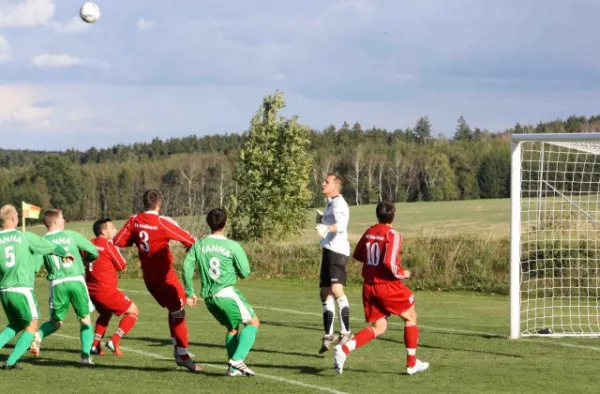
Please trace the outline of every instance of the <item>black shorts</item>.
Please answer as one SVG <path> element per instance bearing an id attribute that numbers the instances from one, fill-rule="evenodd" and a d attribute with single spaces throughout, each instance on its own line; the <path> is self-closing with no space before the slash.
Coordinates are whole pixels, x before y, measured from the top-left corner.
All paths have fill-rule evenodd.
<path id="1" fill-rule="evenodd" d="M 323 248 L 320 278 L 320 287 L 329 287 L 333 284 L 339 284 L 346 285 L 347 276 L 346 269 L 346 265 L 350 257 L 332 251 L 328 249 Z"/>

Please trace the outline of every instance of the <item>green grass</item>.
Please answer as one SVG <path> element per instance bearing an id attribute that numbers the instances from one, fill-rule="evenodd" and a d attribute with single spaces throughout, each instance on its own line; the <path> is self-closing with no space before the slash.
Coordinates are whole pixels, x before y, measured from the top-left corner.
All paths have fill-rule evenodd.
<path id="1" fill-rule="evenodd" d="M 590 376 L 596 376 L 600 347 L 595 339 L 530 339 L 510 340 L 500 337 L 506 334 L 508 325 L 508 301 L 507 297 L 458 292 L 452 293 L 416 292 L 420 331 L 418 357 L 431 363 L 430 371 L 412 377 L 403 374 L 405 360 L 402 327 L 398 318 L 391 318 L 389 330 L 384 336 L 353 352 L 348 359 L 343 376 L 336 375 L 332 367 L 332 355 L 318 356 L 321 332 L 321 309 L 315 281 L 249 279 L 238 284 L 254 308 L 262 322 L 254 350 L 250 354 L 246 363 L 258 373 L 257 377 L 229 379 L 223 376 L 225 369 L 224 329 L 212 318 L 202 304 L 193 309 L 188 308 L 191 350 L 205 367 L 203 373 L 195 375 L 177 368 L 170 358 L 172 354 L 165 313 L 146 292 L 140 280 L 124 279 L 120 285 L 141 308 L 139 323 L 122 342 L 126 355 L 122 359 L 111 356 L 97 357 L 92 369 L 78 366 L 78 324 L 71 312 L 63 329 L 43 342 L 41 358 L 34 359 L 26 355 L 22 361 L 24 371 L 0 372 L 0 392 L 59 392 L 63 393 L 96 392 L 130 392 L 161 393 L 165 392 L 264 393 L 318 393 L 314 386 L 346 393 L 400 392 L 441 393 L 525 392 L 530 393 L 591 392 L 597 389 Z M 352 308 L 352 327 L 355 332 L 363 326 L 359 284 L 351 284 L 347 289 Z M 36 291 L 43 317 L 47 317 L 47 282 L 39 279 Z M 0 361 L 5 361 L 10 349 L 0 350 Z M 113 319 L 108 332 L 113 333 L 119 319 Z M 0 314 L 0 325 L 7 322 Z"/>

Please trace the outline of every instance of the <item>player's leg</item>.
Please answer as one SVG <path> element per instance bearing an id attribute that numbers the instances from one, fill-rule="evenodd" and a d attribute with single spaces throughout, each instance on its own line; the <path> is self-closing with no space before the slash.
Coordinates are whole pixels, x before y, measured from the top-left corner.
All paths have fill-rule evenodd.
<path id="1" fill-rule="evenodd" d="M 99 313 L 98 318 L 96 319 L 94 331 L 94 338 L 91 349 L 90 354 L 95 355 L 101 356 L 105 354 L 101 346 L 101 342 L 106 332 L 111 319 L 112 315 L 111 313 L 106 313 L 100 310 L 101 307 L 95 303 L 96 308 Z"/>
<path id="2" fill-rule="evenodd" d="M 69 295 L 68 283 L 60 283 L 50 287 L 49 303 L 50 313 L 50 320 L 42 324 L 38 331 L 34 334 L 34 339 L 30 347 L 30 353 L 36 357 L 38 357 L 40 353 L 42 340 L 51 335 L 60 329 L 65 318 L 70 304 Z"/>
<path id="3" fill-rule="evenodd" d="M 27 350 L 29 349 L 39 325 L 39 313 L 36 299 L 32 290 L 26 290 L 22 292 L 11 292 L 10 296 L 11 300 L 13 321 L 11 323 L 15 326 L 25 327 L 25 328 L 16 343 L 14 348 L 6 362 L 4 369 L 20 369 L 17 365 L 18 361 Z"/>
<path id="4" fill-rule="evenodd" d="M 318 353 L 321 354 L 329 350 L 335 339 L 334 330 L 335 310 L 334 297 L 331 290 L 330 264 L 330 260 L 329 256 L 331 252 L 326 249 L 322 249 L 322 259 L 320 273 L 320 280 L 319 284 L 320 288 L 320 297 L 323 307 L 323 330 L 322 343 Z"/>
<path id="5" fill-rule="evenodd" d="M 9 323 L 0 333 L 0 349 L 4 347 L 7 343 L 15 337 L 18 332 L 22 329 L 22 325 L 19 320 L 19 316 L 12 305 L 9 292 L 0 292 L 0 302 L 1 302 Z"/>
<path id="6" fill-rule="evenodd" d="M 184 289 L 176 277 L 167 280 L 167 283 L 162 286 L 163 300 L 169 312 L 168 318 L 171 335 L 174 346 L 174 355 L 176 364 L 184 367 L 193 372 L 199 372 L 202 368 L 193 361 L 188 349 L 189 345 L 188 332 L 186 317 L 186 312 L 184 308 L 186 298 Z"/>
<path id="7" fill-rule="evenodd" d="M 107 343 L 107 347 L 111 349 L 116 356 L 122 356 L 123 354 L 120 348 L 120 339 L 124 336 L 134 327 L 138 319 L 139 314 L 139 310 L 135 303 L 134 303 L 127 297 L 121 293 L 122 298 L 121 302 L 122 306 L 115 310 L 115 314 L 119 316 L 123 315 L 123 316 L 115 333 Z M 122 308 L 126 308 L 124 312 Z"/>
<path id="8" fill-rule="evenodd" d="M 334 349 L 334 367 L 339 374 L 342 374 L 345 361 L 349 353 L 365 345 L 372 340 L 386 332 L 387 328 L 387 318 L 390 314 L 385 308 L 374 294 L 373 286 L 366 284 L 363 287 L 363 302 L 365 318 L 370 325 L 361 330 L 351 339 L 344 344 L 338 344 Z"/>
<path id="9" fill-rule="evenodd" d="M 417 359 L 416 354 L 419 332 L 417 324 L 417 316 L 413 300 L 411 307 L 399 315 L 405 321 L 404 338 L 407 354 L 407 373 L 410 375 L 427 370 L 430 364 Z"/>
<path id="10" fill-rule="evenodd" d="M 329 275 L 331 279 L 331 292 L 337 301 L 340 319 L 340 344 L 344 344 L 349 341 L 351 337 L 350 322 L 350 307 L 347 296 L 345 294 L 344 289 L 347 279 L 346 264 L 347 266 L 348 257 L 338 253 L 330 252 L 331 254 L 329 268 Z"/>
<path id="11" fill-rule="evenodd" d="M 92 327 L 90 313 L 94 311 L 95 307 L 91 301 L 85 282 L 81 281 L 73 281 L 64 283 L 69 289 L 69 295 L 70 301 L 73 306 L 76 315 L 80 323 L 80 336 L 81 346 L 80 355 L 82 364 L 89 365 L 93 364 L 90 355 L 94 339 L 94 330 Z"/>
<path id="12" fill-rule="evenodd" d="M 245 360 L 255 342 L 258 329 L 260 323 L 253 309 L 249 304 L 242 293 L 234 287 L 224 289 L 215 296 L 205 302 L 209 310 L 220 323 L 228 328 L 228 334 L 226 340 L 230 340 L 228 348 L 229 366 L 227 376 L 253 376 L 254 372 L 246 366 Z M 234 349 L 235 340 L 233 337 L 237 332 L 236 328 L 241 324 L 245 324 L 237 336 L 237 345 Z"/>

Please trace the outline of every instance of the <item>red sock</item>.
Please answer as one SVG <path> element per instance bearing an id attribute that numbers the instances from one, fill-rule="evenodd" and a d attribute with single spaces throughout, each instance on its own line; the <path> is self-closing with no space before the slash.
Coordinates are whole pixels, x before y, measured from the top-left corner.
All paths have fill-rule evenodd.
<path id="1" fill-rule="evenodd" d="M 407 354 L 407 367 L 413 367 L 416 363 L 416 352 L 419 332 L 418 327 L 419 326 L 413 325 L 409 326 L 405 326 L 404 333 L 404 340 L 406 348 Z"/>
<path id="2" fill-rule="evenodd" d="M 96 321 L 95 328 L 95 333 L 94 340 L 92 346 L 98 348 L 103 337 L 106 331 L 110 321 L 112 315 L 105 316 L 99 315 Z"/>
<path id="3" fill-rule="evenodd" d="M 121 338 L 124 336 L 133 328 L 137 321 L 138 317 L 133 314 L 126 314 L 121 320 L 118 328 L 114 334 L 111 339 L 115 345 L 119 344 Z"/>
<path id="4" fill-rule="evenodd" d="M 177 352 L 182 348 L 187 349 L 188 347 L 188 330 L 185 315 L 181 316 L 177 316 L 177 312 L 175 312 L 176 316 L 169 312 L 169 324 L 171 335 Z M 186 349 L 185 354 L 179 354 L 180 358 L 185 359 L 187 356 L 188 358 Z"/>
<path id="5" fill-rule="evenodd" d="M 348 341 L 345 345 L 341 346 L 343 351 L 346 355 L 350 352 L 358 348 L 363 346 L 372 340 L 376 338 L 374 331 L 371 327 L 366 327 L 361 330 L 354 336 L 352 340 Z"/>

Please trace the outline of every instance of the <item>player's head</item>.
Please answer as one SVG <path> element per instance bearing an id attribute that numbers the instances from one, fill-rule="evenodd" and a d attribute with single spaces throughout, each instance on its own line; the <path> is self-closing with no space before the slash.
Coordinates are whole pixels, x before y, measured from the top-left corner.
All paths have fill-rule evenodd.
<path id="1" fill-rule="evenodd" d="M 376 210 L 376 215 L 379 222 L 383 224 L 389 224 L 393 223 L 395 215 L 395 206 L 393 203 L 382 201 L 377 205 Z"/>
<path id="2" fill-rule="evenodd" d="M 93 231 L 96 237 L 103 236 L 109 239 L 113 239 L 117 232 L 117 231 L 110 218 L 103 218 L 94 222 L 93 227 Z"/>
<path id="3" fill-rule="evenodd" d="M 145 211 L 157 211 L 161 208 L 162 198 L 160 191 L 155 189 L 148 189 L 143 195 L 143 203 Z"/>
<path id="4" fill-rule="evenodd" d="M 327 197 L 333 197 L 338 195 L 341 193 L 343 186 L 343 180 L 340 175 L 333 173 L 329 173 L 325 179 L 322 184 L 322 193 Z"/>
<path id="5" fill-rule="evenodd" d="M 44 212 L 42 216 L 42 220 L 44 224 L 48 229 L 53 228 L 57 230 L 63 230 L 65 225 L 65 221 L 64 219 L 62 210 L 58 209 L 49 209 Z"/>
<path id="6" fill-rule="evenodd" d="M 12 229 L 18 227 L 18 214 L 17 210 L 15 206 L 10 204 L 6 204 L 0 208 L 0 220 L 2 221 L 2 225 L 3 229 Z"/>
<path id="7" fill-rule="evenodd" d="M 215 208 L 208 213 L 206 217 L 206 221 L 212 232 L 216 232 L 221 230 L 225 227 L 227 220 L 227 214 L 225 210 L 221 208 Z"/>

